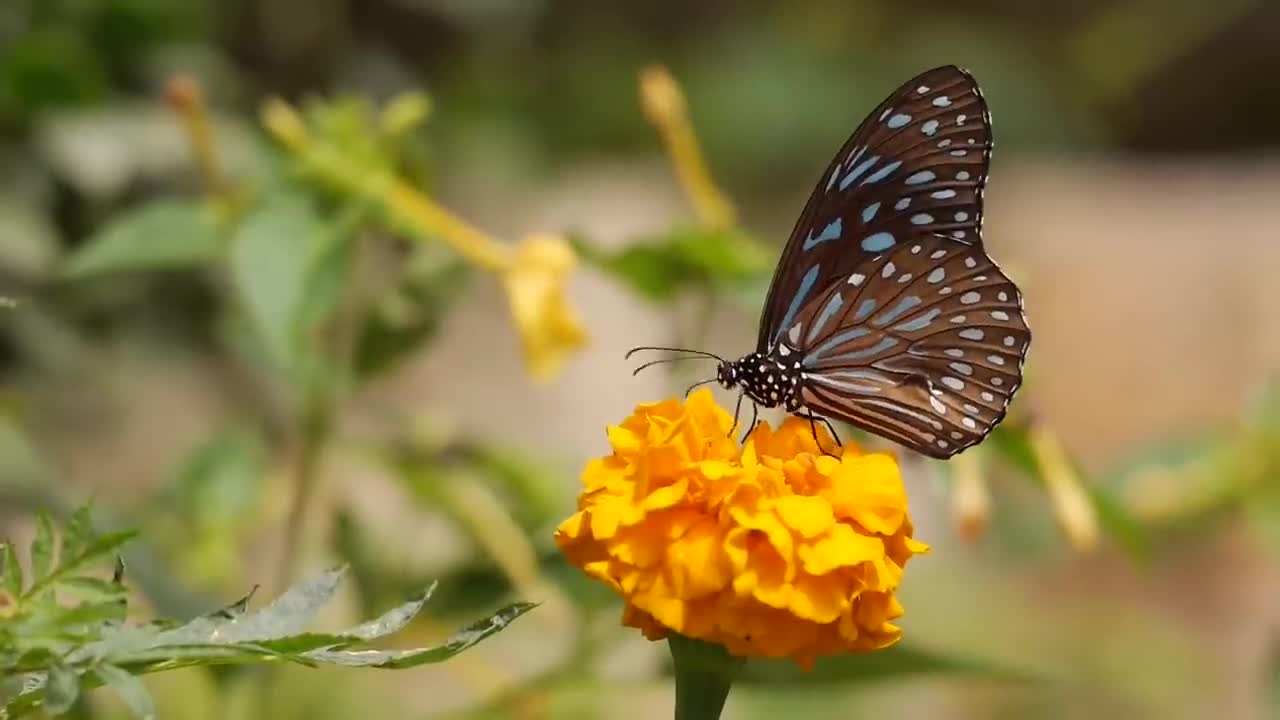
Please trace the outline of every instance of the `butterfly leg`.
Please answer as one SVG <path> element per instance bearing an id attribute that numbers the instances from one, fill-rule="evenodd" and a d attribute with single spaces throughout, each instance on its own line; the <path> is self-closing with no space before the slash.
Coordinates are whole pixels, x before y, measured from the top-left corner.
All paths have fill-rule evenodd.
<path id="1" fill-rule="evenodd" d="M 821 443 L 817 431 L 816 421 L 821 421 L 830 433 L 835 443 L 835 447 L 841 447 L 843 444 L 836 430 L 831 422 L 828 418 L 810 412 L 800 417 L 806 417 L 809 421 L 815 442 L 821 450 Z M 832 452 L 823 450 L 823 454 L 838 457 Z"/>
<path id="2" fill-rule="evenodd" d="M 746 443 L 745 442 L 747 438 L 755 427 L 758 419 L 758 404 L 752 399 L 752 419 L 748 428 L 744 433 L 740 442 Z"/>
<path id="3" fill-rule="evenodd" d="M 728 435 L 732 436 L 737 427 L 738 427 L 742 403 L 745 396 L 745 392 L 740 392 L 735 408 L 734 421 Z"/>

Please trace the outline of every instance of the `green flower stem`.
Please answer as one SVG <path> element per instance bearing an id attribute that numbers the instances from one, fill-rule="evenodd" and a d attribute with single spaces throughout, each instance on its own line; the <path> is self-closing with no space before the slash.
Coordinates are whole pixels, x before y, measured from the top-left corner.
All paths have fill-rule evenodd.
<path id="1" fill-rule="evenodd" d="M 713 644 L 673 634 L 668 640 L 675 667 L 676 693 L 674 720 L 715 720 L 719 718 L 734 679 L 744 663 L 744 659 L 730 655 L 723 646 Z"/>

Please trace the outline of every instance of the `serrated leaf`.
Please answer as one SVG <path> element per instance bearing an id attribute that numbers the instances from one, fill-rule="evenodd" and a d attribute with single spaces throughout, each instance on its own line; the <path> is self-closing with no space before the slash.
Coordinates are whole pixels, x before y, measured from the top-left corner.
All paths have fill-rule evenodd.
<path id="1" fill-rule="evenodd" d="M 130 709 L 134 715 L 142 720 L 154 720 L 157 715 L 154 703 L 144 684 L 137 678 L 121 668 L 108 664 L 95 667 L 93 671 L 103 684 L 113 689 Z"/>
<path id="2" fill-rule="evenodd" d="M 433 595 L 438 583 L 433 583 L 424 592 L 387 612 L 375 619 L 345 630 L 339 634 L 346 638 L 368 641 L 393 634 L 406 627 L 421 610 Z"/>
<path id="3" fill-rule="evenodd" d="M 101 558 L 111 554 L 124 544 L 137 535 L 136 531 L 129 530 L 112 533 L 94 538 L 76 557 L 62 557 L 62 562 L 54 571 L 36 579 L 27 591 L 25 596 L 35 596 L 55 585 L 64 578 L 74 575 Z"/>
<path id="4" fill-rule="evenodd" d="M 486 638 L 502 630 L 517 618 L 535 607 L 534 603 L 514 603 L 503 608 L 488 618 L 475 623 L 451 637 L 445 644 L 437 647 L 408 650 L 364 650 L 316 651 L 304 653 L 303 657 L 319 663 L 352 667 L 373 667 L 387 669 L 403 669 L 446 660 L 477 644 Z"/>
<path id="5" fill-rule="evenodd" d="M 86 503 L 74 511 L 68 519 L 63 530 L 62 551 L 65 557 L 77 557 L 93 539 L 93 532 L 91 516 L 92 504 Z"/>
<path id="6" fill-rule="evenodd" d="M 990 661 L 900 645 L 872 653 L 839 655 L 818 659 L 812 670 L 805 671 L 789 660 L 750 660 L 737 677 L 737 684 L 776 687 L 836 684 L 843 686 L 920 676 L 962 676 L 1020 683 L 1043 681 L 1037 673 L 1012 668 Z"/>
<path id="7" fill-rule="evenodd" d="M 56 540 L 53 523 L 47 514 L 41 512 L 37 517 L 36 533 L 30 547 L 31 569 L 33 580 L 37 584 L 49 575 L 53 566 Z"/>
<path id="8" fill-rule="evenodd" d="M 179 644 L 257 642 L 285 637 L 303 632 L 321 608 L 333 597 L 344 573 L 345 569 L 333 569 L 294 585 L 272 603 L 262 609 L 231 618 L 200 617 L 183 626 L 161 633 L 157 644 Z"/>
<path id="9" fill-rule="evenodd" d="M 112 581 L 94 577 L 79 576 L 65 578 L 58 583 L 58 589 L 69 593 L 85 601 L 92 602 L 99 602 L 118 601 L 124 599 L 127 593 L 126 589 L 121 585 Z"/>
<path id="10" fill-rule="evenodd" d="M 220 255 L 222 243 L 212 210 L 198 203 L 182 201 L 158 201 L 117 215 L 70 257 L 63 271 L 66 277 L 77 278 L 113 272 L 188 268 L 208 263 Z"/>
<path id="11" fill-rule="evenodd" d="M 24 574 L 14 546 L 11 542 L 5 542 L 0 545 L 0 586 L 15 598 L 19 597 L 23 594 L 24 580 Z"/>
<path id="12" fill-rule="evenodd" d="M 62 714 L 71 709 L 79 695 L 80 685 L 79 677 L 73 669 L 56 664 L 49 668 L 45 690 L 45 708 L 52 715 Z"/>

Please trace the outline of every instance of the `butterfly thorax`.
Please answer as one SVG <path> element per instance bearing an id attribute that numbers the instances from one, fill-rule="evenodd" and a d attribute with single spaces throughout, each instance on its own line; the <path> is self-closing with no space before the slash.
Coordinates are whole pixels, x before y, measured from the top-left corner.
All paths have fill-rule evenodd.
<path id="1" fill-rule="evenodd" d="M 801 408 L 799 389 L 801 378 L 801 364 L 797 358 L 789 360 L 778 353 L 771 354 L 753 352 L 735 361 L 721 364 L 717 376 L 719 383 L 727 389 L 741 388 L 748 397 L 760 405 L 771 408 L 781 405 L 789 412 L 795 412 Z"/>

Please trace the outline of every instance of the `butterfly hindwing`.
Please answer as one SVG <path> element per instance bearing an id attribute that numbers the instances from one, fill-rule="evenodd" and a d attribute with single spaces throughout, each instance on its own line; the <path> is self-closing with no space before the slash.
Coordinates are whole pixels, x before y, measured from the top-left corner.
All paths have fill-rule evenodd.
<path id="1" fill-rule="evenodd" d="M 910 241 L 912 237 L 941 232 L 962 243 L 980 244 L 982 194 L 987 175 L 991 145 L 989 113 L 976 83 L 968 73 L 951 65 L 924 72 L 899 88 L 865 119 L 825 170 L 791 234 L 773 279 L 762 316 L 757 350 L 763 352 L 773 345 L 813 294 L 827 286 L 830 278 L 849 275 L 871 258 Z"/>
<path id="2" fill-rule="evenodd" d="M 1020 385 L 1022 367 L 1030 340 L 1019 290 L 980 247 L 940 234 L 922 235 L 868 260 L 847 276 L 833 279 L 796 313 L 782 340 L 801 354 L 801 395 L 804 405 L 821 414 L 846 421 L 928 455 L 944 459 L 981 440 L 1004 417 L 1010 400 Z"/>

